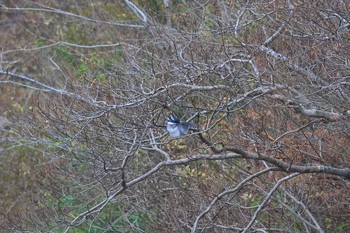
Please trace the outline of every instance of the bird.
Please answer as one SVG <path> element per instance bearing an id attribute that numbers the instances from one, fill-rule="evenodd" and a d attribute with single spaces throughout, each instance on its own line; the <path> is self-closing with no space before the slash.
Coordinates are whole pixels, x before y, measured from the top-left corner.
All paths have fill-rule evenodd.
<path id="1" fill-rule="evenodd" d="M 192 125 L 192 124 L 186 121 L 183 121 L 174 115 L 169 115 L 167 118 L 167 130 L 171 138 L 177 138 L 187 133 Z"/>

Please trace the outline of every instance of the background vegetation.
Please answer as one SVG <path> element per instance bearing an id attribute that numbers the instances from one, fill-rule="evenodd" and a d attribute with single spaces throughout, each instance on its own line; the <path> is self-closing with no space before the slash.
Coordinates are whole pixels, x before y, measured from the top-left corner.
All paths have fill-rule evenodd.
<path id="1" fill-rule="evenodd" d="M 0 4 L 0 185 L 0 224 L 4 232 L 258 232 L 350 232 L 350 153 L 349 149 L 350 83 L 350 2 L 337 0 L 305 1 L 291 0 L 238 1 L 222 0 L 213 1 L 159 0 L 142 1 L 116 0 L 38 1 L 6 0 Z M 171 113 L 196 125 L 198 130 L 176 140 L 171 140 L 164 129 L 165 119 Z"/>

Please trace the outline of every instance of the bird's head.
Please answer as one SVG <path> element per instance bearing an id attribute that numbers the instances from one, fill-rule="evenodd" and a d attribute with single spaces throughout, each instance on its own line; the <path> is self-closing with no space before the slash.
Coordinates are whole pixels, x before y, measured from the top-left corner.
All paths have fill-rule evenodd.
<path id="1" fill-rule="evenodd" d="M 172 138 L 176 138 L 181 136 L 187 133 L 191 125 L 191 124 L 185 121 L 181 121 L 180 119 L 173 115 L 169 115 L 167 118 L 167 130 Z"/>
<path id="2" fill-rule="evenodd" d="M 169 115 L 167 118 L 167 122 L 170 123 L 179 124 L 180 123 L 180 119 L 173 115 Z"/>

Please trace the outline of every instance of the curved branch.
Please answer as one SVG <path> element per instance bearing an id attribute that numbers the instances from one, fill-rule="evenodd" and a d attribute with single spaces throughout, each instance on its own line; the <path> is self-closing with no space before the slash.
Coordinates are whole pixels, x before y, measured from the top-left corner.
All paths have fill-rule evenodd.
<path id="1" fill-rule="evenodd" d="M 284 161 L 269 156 L 265 154 L 249 152 L 244 150 L 237 147 L 230 146 L 230 147 L 221 144 L 222 148 L 218 149 L 199 132 L 199 137 L 205 144 L 209 146 L 214 153 L 227 153 L 228 151 L 233 152 L 237 154 L 242 156 L 242 158 L 258 160 L 262 160 L 263 161 L 268 162 L 278 167 L 283 171 L 287 172 L 287 173 L 291 172 L 306 173 L 321 173 L 333 175 L 343 177 L 350 180 L 350 168 L 337 168 L 328 166 L 318 165 L 294 165 L 289 163 L 283 162 Z"/>
<path id="2" fill-rule="evenodd" d="M 263 208 L 271 197 L 272 195 L 282 183 L 299 175 L 301 174 L 299 173 L 294 173 L 290 175 L 283 178 L 278 181 L 266 196 L 262 202 L 260 203 L 258 208 L 255 212 L 251 220 L 242 232 L 242 233 L 246 233 L 251 227 L 255 221 L 259 213 Z"/>
<path id="3" fill-rule="evenodd" d="M 234 158 L 239 158 L 242 156 L 232 153 L 224 155 L 224 154 L 213 155 L 207 154 L 200 154 L 192 157 L 174 160 L 170 160 L 168 159 L 159 163 L 147 172 L 140 176 L 124 184 L 122 188 L 106 198 L 106 199 L 97 204 L 93 207 L 75 217 L 69 224 L 64 232 L 68 232 L 71 227 L 77 224 L 78 221 L 85 218 L 90 215 L 97 212 L 101 211 L 109 202 L 120 194 L 126 189 L 146 179 L 157 172 L 162 168 L 166 166 L 172 166 L 177 165 L 186 164 L 193 161 L 202 160 L 218 160 Z"/>
<path id="4" fill-rule="evenodd" d="M 128 24 L 117 22 L 103 21 L 94 19 L 84 16 L 78 15 L 73 13 L 50 7 L 44 6 L 46 8 L 9 8 L 5 6 L 1 5 L 0 6 L 0 11 L 4 10 L 9 11 L 24 11 L 43 12 L 59 14 L 71 17 L 73 17 L 95 23 L 107 24 L 110 25 L 128 27 L 138 28 L 142 28 L 146 27 L 144 25 L 140 25 Z"/>
<path id="5" fill-rule="evenodd" d="M 275 158 L 269 156 L 265 154 L 253 153 L 234 147 L 225 147 L 221 150 L 231 151 L 236 153 L 242 155 L 243 158 L 262 160 L 270 163 L 280 168 L 284 171 L 290 173 L 288 172 L 309 173 L 321 173 L 339 176 L 347 179 L 350 180 L 350 168 L 336 168 L 328 166 L 318 165 L 312 166 L 314 165 L 294 165 L 287 163 Z"/>
<path id="6" fill-rule="evenodd" d="M 21 82 L 9 81 L 5 80 L 0 82 L 5 83 L 10 83 L 16 85 L 22 86 L 28 88 L 38 91 L 47 92 L 52 92 L 61 95 L 71 97 L 80 101 L 82 101 L 98 107 L 105 107 L 106 105 L 107 104 L 101 101 L 97 101 L 91 98 L 87 98 L 84 96 L 79 95 L 75 93 L 73 93 L 63 89 L 59 89 L 52 86 L 50 86 L 27 76 L 15 73 L 10 72 L 6 72 L 0 71 L 0 76 L 10 76 L 19 79 L 20 81 L 32 83 L 33 85 L 24 84 Z"/>
<path id="7" fill-rule="evenodd" d="M 329 121 L 333 122 L 345 119 L 345 115 L 341 114 L 343 113 L 338 113 L 329 111 L 325 111 L 314 108 L 307 108 L 300 103 L 298 103 L 294 100 L 289 99 L 284 96 L 277 94 L 273 95 L 271 97 L 282 102 L 290 107 L 295 108 L 296 111 L 306 116 L 310 117 L 319 118 L 323 118 Z"/>
<path id="8" fill-rule="evenodd" d="M 224 147 L 227 151 L 231 151 L 241 155 L 245 158 L 255 159 L 259 160 L 263 160 L 272 164 L 282 169 L 283 171 L 288 172 L 311 173 L 323 173 L 343 177 L 349 180 L 350 180 L 350 168 L 337 168 L 328 166 L 316 165 L 317 166 L 309 165 L 294 165 L 287 163 L 275 158 L 269 156 L 265 154 L 261 154 L 248 152 L 238 148 L 232 147 Z"/>
<path id="9" fill-rule="evenodd" d="M 275 171 L 279 169 L 276 168 L 268 168 L 249 176 L 249 177 L 243 180 L 233 189 L 229 189 L 222 192 L 216 196 L 208 206 L 202 213 L 198 215 L 195 221 L 191 230 L 192 233 L 193 233 L 196 231 L 198 223 L 202 217 L 204 217 L 214 206 L 222 197 L 231 193 L 236 192 L 245 184 L 249 181 L 261 175 L 271 171 Z"/>
<path id="10" fill-rule="evenodd" d="M 132 2 L 128 0 L 124 0 L 124 1 L 127 5 L 141 21 L 145 24 L 147 24 L 147 17 L 145 13 L 138 7 Z"/>
<path id="11" fill-rule="evenodd" d="M 307 206 L 301 201 L 300 201 L 291 193 L 285 190 L 283 190 L 286 195 L 290 198 L 297 204 L 300 206 L 301 206 L 301 212 L 304 212 L 310 218 L 313 223 L 313 224 L 309 222 L 305 219 L 301 218 L 301 216 L 297 216 L 298 218 L 303 220 L 306 224 L 310 226 L 316 230 L 321 233 L 323 233 L 325 232 L 321 227 L 319 223 L 317 221 L 313 215 L 309 210 Z"/>

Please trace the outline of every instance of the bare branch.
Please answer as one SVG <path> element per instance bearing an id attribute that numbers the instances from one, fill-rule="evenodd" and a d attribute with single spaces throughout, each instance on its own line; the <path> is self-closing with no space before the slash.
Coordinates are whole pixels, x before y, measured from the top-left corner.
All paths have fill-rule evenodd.
<path id="1" fill-rule="evenodd" d="M 71 17 L 75 17 L 76 18 L 94 23 L 104 24 L 118 26 L 136 28 L 144 28 L 144 25 L 139 25 L 129 24 L 118 22 L 103 21 L 89 18 L 84 16 L 79 15 L 58 9 L 52 8 L 53 7 L 43 6 L 46 8 L 9 8 L 5 6 L 1 5 L 0 10 L 0 11 L 4 10 L 9 11 L 20 11 L 27 12 L 27 11 L 52 13 L 59 14 Z"/>
<path id="2" fill-rule="evenodd" d="M 128 0 L 124 0 L 124 1 L 127 5 L 141 21 L 146 25 L 147 25 L 147 17 L 145 13 L 138 7 L 132 2 Z"/>
<path id="3" fill-rule="evenodd" d="M 298 173 L 293 173 L 279 180 L 278 181 L 270 191 L 259 205 L 253 216 L 248 224 L 244 229 L 242 232 L 242 233 L 246 233 L 251 227 L 252 226 L 261 210 L 265 207 L 266 203 L 269 201 L 273 194 L 278 188 L 282 183 L 299 175 L 301 175 Z"/>
<path id="4" fill-rule="evenodd" d="M 232 189 L 228 189 L 218 194 L 207 207 L 204 211 L 203 211 L 197 216 L 195 221 L 192 227 L 191 231 L 192 233 L 196 232 L 199 221 L 211 210 L 212 210 L 215 204 L 223 197 L 231 193 L 238 192 L 243 185 L 244 185 L 251 180 L 264 174 L 271 171 L 275 171 L 278 169 L 276 168 L 268 168 L 253 174 L 243 180 Z"/>

